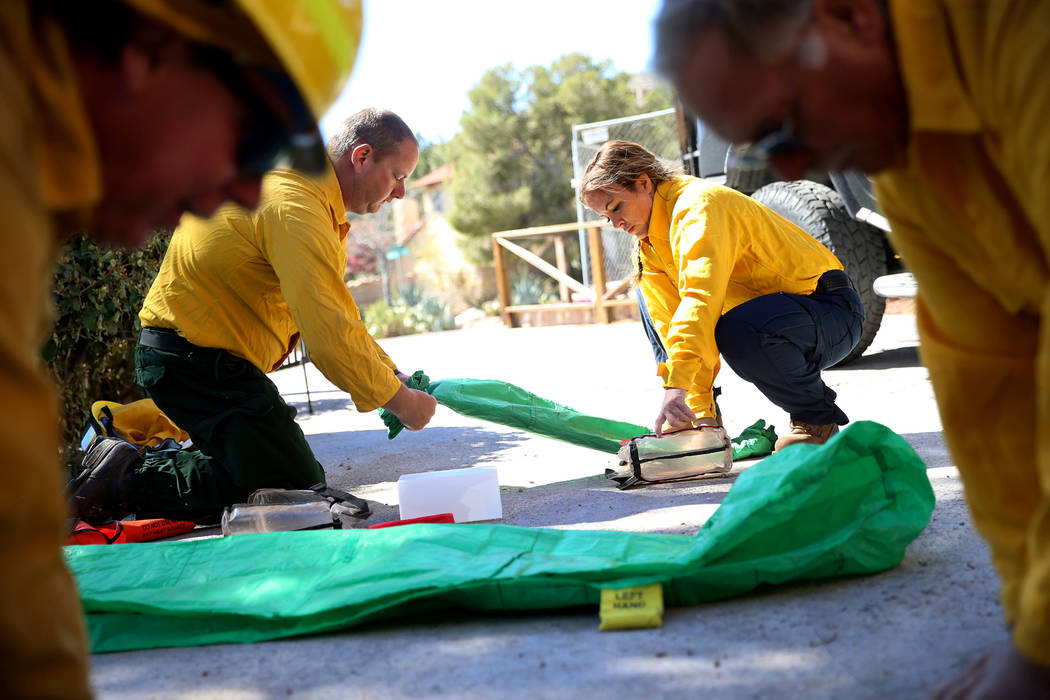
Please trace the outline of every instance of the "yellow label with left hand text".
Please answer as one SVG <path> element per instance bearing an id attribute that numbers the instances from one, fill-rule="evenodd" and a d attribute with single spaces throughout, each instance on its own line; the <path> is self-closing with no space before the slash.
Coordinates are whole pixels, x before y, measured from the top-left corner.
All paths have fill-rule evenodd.
<path id="1" fill-rule="evenodd" d="M 599 631 L 658 627 L 662 626 L 663 603 L 662 592 L 662 584 L 656 583 L 645 586 L 617 589 L 605 589 L 601 590 Z"/>

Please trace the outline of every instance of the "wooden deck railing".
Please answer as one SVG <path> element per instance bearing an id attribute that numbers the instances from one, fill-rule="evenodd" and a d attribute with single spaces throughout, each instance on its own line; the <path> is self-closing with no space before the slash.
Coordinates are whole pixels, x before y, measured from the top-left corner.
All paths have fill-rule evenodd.
<path id="1" fill-rule="evenodd" d="M 520 325 L 517 318 L 526 313 L 540 315 L 563 311 L 580 309 L 583 303 L 570 301 L 570 290 L 592 301 L 593 322 L 609 323 L 612 309 L 635 306 L 635 300 L 628 298 L 618 298 L 630 285 L 630 277 L 609 284 L 606 279 L 604 251 L 601 234 L 602 221 L 570 223 L 497 232 L 492 234 L 495 271 L 503 321 L 509 327 Z M 561 303 L 547 304 L 512 305 L 506 255 L 509 251 L 558 282 Z M 564 235 L 577 232 L 581 229 L 587 229 L 587 235 L 592 283 L 590 287 L 569 275 Z M 554 237 L 556 266 L 512 241 L 539 237 Z"/>

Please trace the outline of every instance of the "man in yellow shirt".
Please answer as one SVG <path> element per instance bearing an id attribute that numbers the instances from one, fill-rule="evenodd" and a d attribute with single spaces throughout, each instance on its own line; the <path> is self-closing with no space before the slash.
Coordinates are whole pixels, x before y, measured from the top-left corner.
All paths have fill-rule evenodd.
<path id="1" fill-rule="evenodd" d="M 4 273 L 0 274 L 0 396 L 3 422 L 9 434 L 0 447 L 0 678 L 4 697 L 88 697 L 87 649 L 75 586 L 62 560 L 66 515 L 56 460 L 59 430 L 56 398 L 39 357 L 52 321 L 49 301 L 52 264 L 61 242 L 73 232 L 90 230 L 100 241 L 136 245 L 187 209 L 210 214 L 224 199 L 252 205 L 258 200 L 262 172 L 290 148 L 293 134 L 306 152 L 317 152 L 316 121 L 340 91 L 352 66 L 360 28 L 360 9 L 327 0 L 301 4 L 304 13 L 293 26 L 273 2 L 206 3 L 192 0 L 127 0 L 127 2 L 0 2 L 0 214 Z M 305 6 L 326 17 L 323 24 Z"/>
<path id="2" fill-rule="evenodd" d="M 394 364 L 367 331 L 343 279 L 346 262 L 347 210 L 360 214 L 375 212 L 387 201 L 405 196 L 405 180 L 415 168 L 419 148 L 409 127 L 394 113 L 368 108 L 347 118 L 328 145 L 333 166 L 318 180 L 291 170 L 276 170 L 264 178 L 262 203 L 254 213 L 228 206 L 207 221 L 187 214 L 176 230 L 160 270 L 139 314 L 143 329 L 136 355 L 137 379 L 161 410 L 190 435 L 197 450 L 143 458 L 119 439 L 101 442 L 89 451 L 85 462 L 94 470 L 72 497 L 75 512 L 92 523 L 132 514 L 215 522 L 226 505 L 243 501 L 257 488 L 306 489 L 325 482 L 325 475 L 294 418 L 295 413 L 265 374 L 278 368 L 302 336 L 314 364 L 337 386 L 350 394 L 359 412 L 384 407 L 399 417 L 408 429 L 421 430 L 435 413 L 436 401 L 430 394 L 405 387 Z"/>
<path id="3" fill-rule="evenodd" d="M 683 99 L 711 128 L 730 139 L 754 144 L 751 149 L 787 177 L 801 177 L 807 169 L 859 169 L 874 174 L 880 205 L 892 224 L 894 242 L 918 282 L 917 316 L 924 359 L 935 389 L 947 441 L 961 473 L 975 525 L 989 543 L 993 561 L 1002 581 L 1001 600 L 1014 644 L 992 652 L 941 691 L 953 697 L 1047 697 L 1050 687 L 1050 195 L 1050 3 L 1040 0 L 788 0 L 771 4 L 738 0 L 665 0 L 657 25 L 659 69 L 675 82 Z"/>

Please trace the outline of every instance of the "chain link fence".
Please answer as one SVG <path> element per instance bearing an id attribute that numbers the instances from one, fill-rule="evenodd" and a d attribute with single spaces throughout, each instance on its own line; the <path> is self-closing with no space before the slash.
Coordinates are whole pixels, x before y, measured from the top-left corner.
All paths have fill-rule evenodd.
<path id="1" fill-rule="evenodd" d="M 604 121 L 572 125 L 573 180 L 571 184 L 576 192 L 578 222 L 597 220 L 601 218 L 579 202 L 579 186 L 584 170 L 601 147 L 610 140 L 623 140 L 637 143 L 676 166 L 681 164 L 681 150 L 678 138 L 674 108 Z M 634 271 L 634 242 L 631 235 L 606 225 L 601 232 L 605 255 L 606 279 L 613 283 L 631 276 Z M 580 242 L 584 284 L 590 285 L 590 261 L 586 235 L 581 229 Z"/>

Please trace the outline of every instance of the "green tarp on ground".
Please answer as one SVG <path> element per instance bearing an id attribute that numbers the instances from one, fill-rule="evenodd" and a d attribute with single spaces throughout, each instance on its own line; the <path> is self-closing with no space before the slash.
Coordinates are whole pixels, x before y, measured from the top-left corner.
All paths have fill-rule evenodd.
<path id="1" fill-rule="evenodd" d="M 854 423 L 822 447 L 800 446 L 778 453 L 742 473 L 716 512 L 696 536 L 543 529 L 484 524 L 419 525 L 371 530 L 291 532 L 161 543 L 67 547 L 67 560 L 78 582 L 94 652 L 231 642 L 251 642 L 348 628 L 380 617 L 448 607 L 470 610 L 535 610 L 599 604 L 600 590 L 661 582 L 667 606 L 691 605 L 741 594 L 763 585 L 878 572 L 898 564 L 907 546 L 927 525 L 935 500 L 921 459 L 901 437 L 877 423 Z"/>

